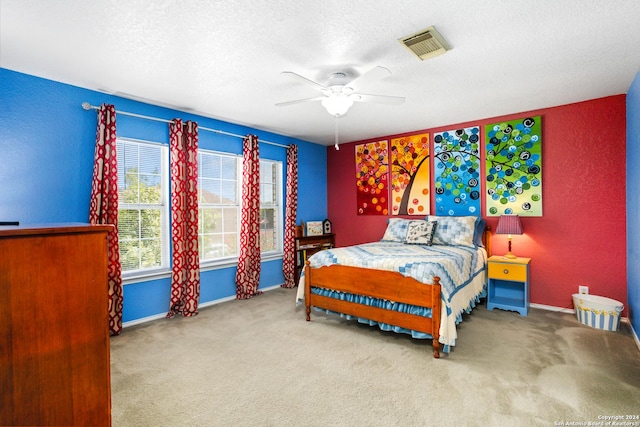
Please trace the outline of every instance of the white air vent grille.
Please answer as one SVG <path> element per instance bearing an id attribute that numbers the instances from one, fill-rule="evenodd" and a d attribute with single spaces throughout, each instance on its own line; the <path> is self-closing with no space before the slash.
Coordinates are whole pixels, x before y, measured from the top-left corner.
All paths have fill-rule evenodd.
<path id="1" fill-rule="evenodd" d="M 436 30 L 433 26 L 414 34 L 400 39 L 399 40 L 402 44 L 420 59 L 423 60 L 446 53 L 445 52 L 450 49 L 446 42 L 440 34 Z"/>

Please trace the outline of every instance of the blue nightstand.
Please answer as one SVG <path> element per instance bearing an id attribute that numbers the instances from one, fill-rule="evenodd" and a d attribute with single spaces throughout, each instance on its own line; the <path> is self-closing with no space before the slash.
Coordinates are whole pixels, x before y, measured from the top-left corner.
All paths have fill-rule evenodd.
<path id="1" fill-rule="evenodd" d="M 520 257 L 511 259 L 500 256 L 493 256 L 488 259 L 488 288 L 487 307 L 489 311 L 495 308 L 519 312 L 522 316 L 526 316 L 529 308 L 529 266 L 531 259 Z"/>

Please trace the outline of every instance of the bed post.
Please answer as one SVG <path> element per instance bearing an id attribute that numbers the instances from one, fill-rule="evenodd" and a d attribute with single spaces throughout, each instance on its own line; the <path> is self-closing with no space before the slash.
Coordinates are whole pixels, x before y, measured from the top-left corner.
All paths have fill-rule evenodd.
<path id="1" fill-rule="evenodd" d="M 306 316 L 306 321 L 310 321 L 310 313 L 311 309 L 310 300 L 310 289 L 311 285 L 310 280 L 311 280 L 310 261 L 307 260 L 305 263 L 305 271 L 304 269 L 305 276 L 305 280 L 304 284 L 305 288 L 304 293 L 305 308 Z"/>
<path id="2" fill-rule="evenodd" d="M 432 302 L 432 332 L 433 352 L 434 358 L 440 358 L 439 347 L 439 332 L 441 317 L 441 292 L 440 277 L 434 275 L 433 279 Z"/>
<path id="3" fill-rule="evenodd" d="M 492 236 L 491 232 L 491 228 L 490 226 L 486 226 L 482 236 L 482 240 L 488 257 L 492 256 L 492 250 L 491 246 L 492 242 L 491 236 Z"/>

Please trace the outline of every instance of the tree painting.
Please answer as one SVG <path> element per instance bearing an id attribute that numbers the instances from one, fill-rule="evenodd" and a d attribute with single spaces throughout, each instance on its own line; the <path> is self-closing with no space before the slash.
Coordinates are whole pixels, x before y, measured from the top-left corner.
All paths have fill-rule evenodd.
<path id="1" fill-rule="evenodd" d="M 379 215 L 388 215 L 388 141 L 383 141 L 373 142 L 357 145 L 355 158 L 356 162 L 357 206 L 357 211 L 358 215 L 364 215 L 368 214 Z"/>
<path id="2" fill-rule="evenodd" d="M 430 200 L 429 133 L 396 138 L 391 140 L 391 177 L 392 215 L 425 215 L 430 213 Z"/>
<path id="3" fill-rule="evenodd" d="M 541 116 L 535 116 L 486 126 L 486 189 L 487 193 L 486 202 L 487 215 L 494 216 L 505 214 L 517 214 L 523 216 L 542 216 L 541 141 Z"/>
<path id="4" fill-rule="evenodd" d="M 476 126 L 467 128 L 437 133 L 434 136 L 434 141 L 435 207 L 437 215 L 480 215 L 480 128 Z"/>

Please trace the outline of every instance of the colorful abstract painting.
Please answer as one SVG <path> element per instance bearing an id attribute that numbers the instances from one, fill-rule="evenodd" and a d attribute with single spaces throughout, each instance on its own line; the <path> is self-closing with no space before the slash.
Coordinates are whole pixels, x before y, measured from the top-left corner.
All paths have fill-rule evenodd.
<path id="1" fill-rule="evenodd" d="M 383 141 L 373 142 L 357 145 L 355 157 L 356 165 L 357 205 L 357 213 L 360 215 L 388 215 L 388 166 L 389 162 L 388 151 L 388 141 Z"/>
<path id="2" fill-rule="evenodd" d="M 391 197 L 392 215 L 425 215 L 430 213 L 430 186 L 429 147 L 429 133 L 391 139 Z"/>
<path id="3" fill-rule="evenodd" d="M 434 137 L 434 177 L 435 205 L 436 215 L 480 215 L 480 130 L 477 126 L 468 128 L 436 133 Z"/>
<path id="4" fill-rule="evenodd" d="M 517 214 L 521 216 L 542 216 L 542 181 L 541 116 L 536 116 L 486 126 L 486 208 L 488 216 L 496 216 L 504 214 Z"/>

